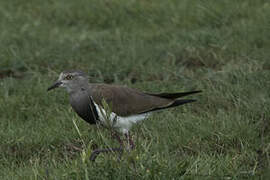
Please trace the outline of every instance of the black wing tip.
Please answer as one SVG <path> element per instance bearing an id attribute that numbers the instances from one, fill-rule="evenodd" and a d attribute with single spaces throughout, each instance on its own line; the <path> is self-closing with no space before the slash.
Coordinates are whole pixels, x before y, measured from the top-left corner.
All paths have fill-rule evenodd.
<path id="1" fill-rule="evenodd" d="M 150 111 L 145 111 L 139 114 L 142 114 L 155 111 L 161 110 L 174 107 L 182 105 L 189 103 L 195 102 L 198 100 L 192 99 L 179 99 L 177 100 L 176 100 L 171 104 L 165 107 L 159 107 L 149 110 Z"/>
<path id="2" fill-rule="evenodd" d="M 201 90 L 194 90 L 196 91 L 192 91 L 188 92 L 188 93 L 192 94 L 204 92 Z"/>
<path id="3" fill-rule="evenodd" d="M 159 97 L 163 98 L 172 99 L 176 99 L 186 96 L 198 93 L 200 93 L 203 91 L 201 90 L 197 90 L 195 91 L 182 92 L 178 93 L 161 93 L 157 94 L 151 93 L 146 93 L 146 94 Z"/>
<path id="4" fill-rule="evenodd" d="M 178 99 L 180 100 L 175 100 L 175 102 L 170 106 L 172 107 L 182 105 L 188 103 L 196 102 L 198 100 L 194 99 Z"/>

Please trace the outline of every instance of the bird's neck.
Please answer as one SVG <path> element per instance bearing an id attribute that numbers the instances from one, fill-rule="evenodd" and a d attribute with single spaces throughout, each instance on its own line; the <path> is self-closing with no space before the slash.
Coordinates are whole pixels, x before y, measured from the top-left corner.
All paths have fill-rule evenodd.
<path id="1" fill-rule="evenodd" d="M 78 86 L 79 85 L 72 87 L 66 87 L 67 92 L 71 95 L 78 93 L 85 92 L 83 91 L 90 92 L 91 92 L 89 87 L 88 84 L 81 84 Z"/>

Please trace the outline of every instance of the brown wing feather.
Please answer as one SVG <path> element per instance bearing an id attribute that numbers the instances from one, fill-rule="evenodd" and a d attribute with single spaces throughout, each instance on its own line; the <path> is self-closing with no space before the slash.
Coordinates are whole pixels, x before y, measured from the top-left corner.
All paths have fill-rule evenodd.
<path id="1" fill-rule="evenodd" d="M 143 112 L 148 112 L 154 109 L 166 107 L 171 105 L 174 101 L 169 99 L 159 97 L 146 94 L 137 90 L 126 87 L 114 85 L 100 84 L 91 84 L 91 88 L 92 92 L 91 93 L 94 100 L 98 105 L 102 105 L 102 99 L 104 99 L 111 107 L 113 112 L 120 116 L 127 116 L 137 114 L 139 114 Z"/>

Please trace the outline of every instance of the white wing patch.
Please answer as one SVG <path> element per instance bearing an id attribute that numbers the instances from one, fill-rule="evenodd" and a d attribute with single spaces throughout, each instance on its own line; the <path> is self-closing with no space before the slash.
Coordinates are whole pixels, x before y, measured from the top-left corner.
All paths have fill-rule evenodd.
<path id="1" fill-rule="evenodd" d="M 110 115 L 110 120 L 113 124 L 112 120 L 116 119 L 115 127 L 116 127 L 120 129 L 122 133 L 128 133 L 129 130 L 133 124 L 145 119 L 150 115 L 150 113 L 146 113 L 142 114 L 127 116 L 128 117 L 117 116 L 113 111 Z M 105 110 L 100 106 L 95 103 L 94 104 L 97 110 L 98 115 L 101 121 L 101 122 L 105 122 L 105 118 L 104 118 L 103 114 L 106 114 Z"/>

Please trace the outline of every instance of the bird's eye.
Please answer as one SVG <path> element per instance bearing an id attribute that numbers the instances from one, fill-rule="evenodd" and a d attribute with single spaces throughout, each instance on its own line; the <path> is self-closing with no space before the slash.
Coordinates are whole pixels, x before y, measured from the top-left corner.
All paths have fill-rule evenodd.
<path id="1" fill-rule="evenodd" d="M 65 79 L 70 80 L 74 77 L 71 75 L 67 75 L 65 78 Z"/>

